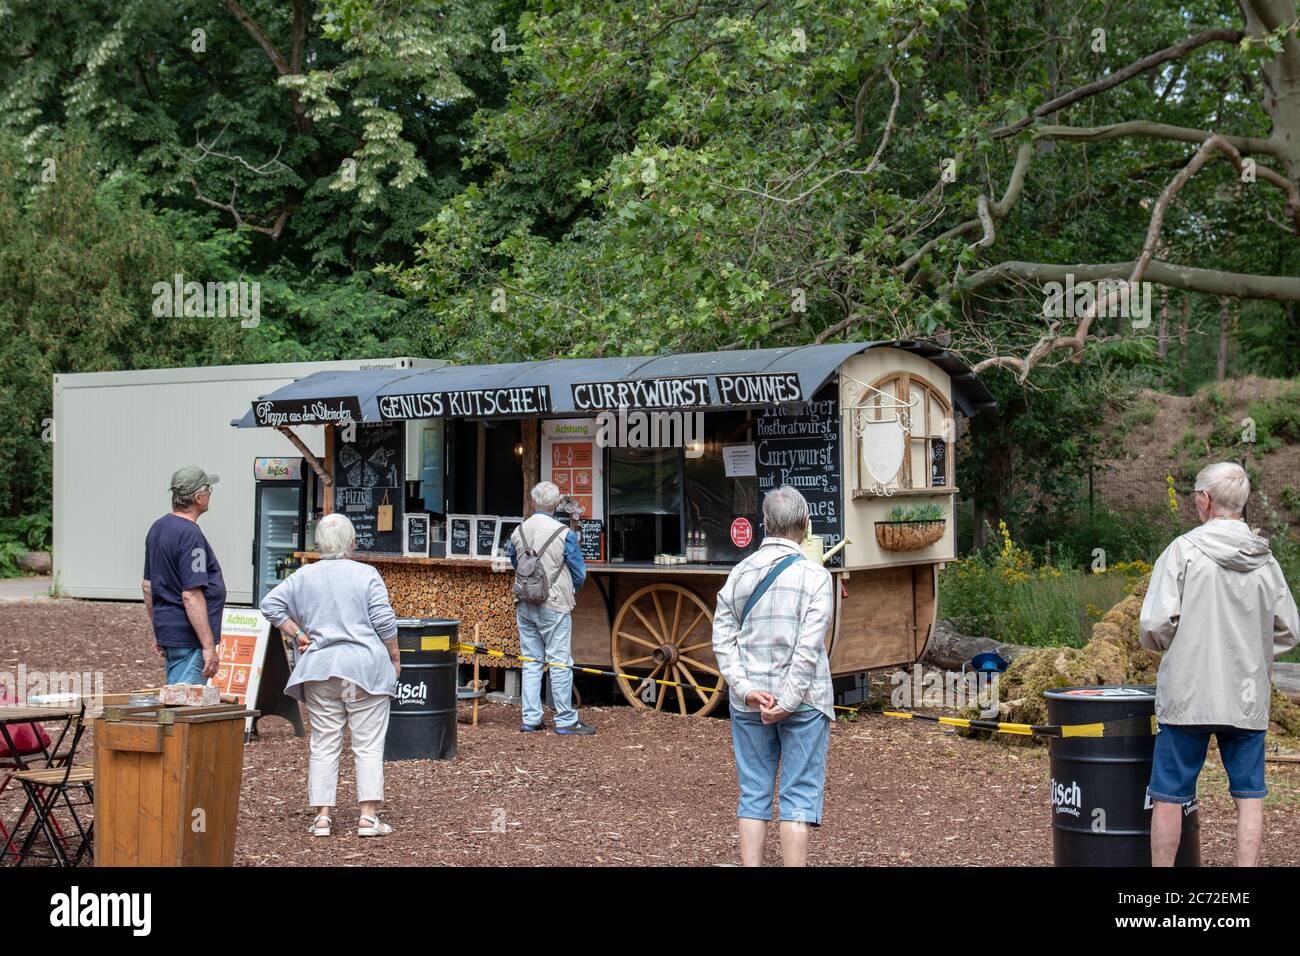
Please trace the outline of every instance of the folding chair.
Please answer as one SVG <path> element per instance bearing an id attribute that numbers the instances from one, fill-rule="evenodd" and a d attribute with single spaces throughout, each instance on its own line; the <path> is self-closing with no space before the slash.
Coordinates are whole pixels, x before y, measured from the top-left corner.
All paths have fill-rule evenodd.
<path id="1" fill-rule="evenodd" d="M 57 751 L 66 734 L 68 721 L 64 720 L 64 734 L 51 746 L 50 738 L 39 722 L 21 723 L 0 722 L 0 744 L 3 744 L 4 753 L 0 755 L 0 797 L 11 786 L 15 773 L 24 770 L 55 765 Z M 10 829 L 0 814 L 0 842 L 11 852 L 16 852 L 12 844 Z M 14 730 L 25 726 L 30 727 L 29 735 L 35 746 L 23 746 L 18 743 L 22 737 Z M 30 810 L 26 806 L 15 826 L 21 826 Z M 0 695 L 0 704 L 7 699 L 4 695 Z"/>
<path id="2" fill-rule="evenodd" d="M 78 808 L 93 807 L 93 767 L 75 767 L 74 759 L 85 729 L 84 702 L 78 715 L 70 720 L 50 752 L 50 765 L 40 769 L 16 770 L 11 777 L 22 785 L 26 796 L 26 804 L 4 848 L 0 850 L 0 861 L 11 855 L 17 856 L 17 865 L 31 859 L 50 859 L 62 866 L 77 866 L 86 854 L 93 856 L 93 821 L 84 823 Z M 67 810 L 71 825 L 67 835 L 56 814 L 61 807 Z M 36 852 L 37 839 L 43 836 L 50 851 L 49 856 Z M 21 825 L 31 815 L 33 819 L 25 836 L 20 835 Z M 67 737 L 70 729 L 73 735 L 67 749 L 61 751 L 60 746 Z M 12 846 L 21 837 L 23 845 L 15 851 Z M 73 827 L 77 841 L 73 848 Z"/>

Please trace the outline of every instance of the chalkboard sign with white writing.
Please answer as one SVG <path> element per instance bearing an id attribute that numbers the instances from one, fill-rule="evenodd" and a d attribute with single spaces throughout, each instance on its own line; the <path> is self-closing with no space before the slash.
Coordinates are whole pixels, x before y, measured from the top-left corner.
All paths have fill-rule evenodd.
<path id="1" fill-rule="evenodd" d="M 504 557 L 506 547 L 510 540 L 513 533 L 524 520 L 518 517 L 502 517 L 497 519 L 497 525 L 495 537 L 495 546 L 498 553 Z"/>
<path id="2" fill-rule="evenodd" d="M 402 553 L 403 538 L 404 472 L 404 426 L 397 424 L 360 424 L 355 426 L 352 441 L 344 441 L 344 431 L 337 435 L 333 453 L 334 510 L 348 517 L 356 530 L 356 552 Z M 391 525 L 385 530 L 380 530 L 380 507 L 391 506 Z"/>
<path id="3" fill-rule="evenodd" d="M 472 536 L 473 517 L 465 515 L 447 515 L 447 558 L 466 559 L 473 557 Z"/>
<path id="4" fill-rule="evenodd" d="M 430 548 L 429 521 L 428 515 L 420 514 L 412 514 L 405 517 L 405 531 L 404 554 L 411 556 L 428 556 Z"/>
<path id="5" fill-rule="evenodd" d="M 492 557 L 496 539 L 497 516 L 474 516 L 474 549 L 473 556 L 482 559 L 488 559 Z"/>
<path id="6" fill-rule="evenodd" d="M 947 443 L 941 438 L 931 438 L 930 472 L 930 486 L 935 487 L 945 487 L 947 483 Z"/>
<path id="7" fill-rule="evenodd" d="M 604 561 L 604 520 L 597 518 L 583 518 L 580 525 L 579 539 L 584 561 L 588 563 Z"/>
<path id="8" fill-rule="evenodd" d="M 762 409 L 756 420 L 756 468 L 759 497 L 784 484 L 792 485 L 803 494 L 809 505 L 813 533 L 822 535 L 828 550 L 840 542 L 843 536 L 840 442 L 840 418 L 837 387 L 833 383 L 819 392 L 812 401 L 798 406 L 781 406 Z M 842 552 L 826 563 L 828 567 L 842 567 Z"/>

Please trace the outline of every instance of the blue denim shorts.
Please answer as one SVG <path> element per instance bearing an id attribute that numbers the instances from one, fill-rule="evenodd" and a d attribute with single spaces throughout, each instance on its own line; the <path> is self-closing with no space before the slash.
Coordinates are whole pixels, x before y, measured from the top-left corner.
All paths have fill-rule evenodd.
<path id="1" fill-rule="evenodd" d="M 1213 725 L 1173 725 L 1160 723 L 1156 737 L 1151 779 L 1147 792 L 1152 800 L 1175 803 L 1186 803 L 1196 797 L 1197 780 L 1206 758 L 1209 739 L 1213 733 L 1217 741 L 1222 761 L 1228 776 L 1231 796 L 1238 798 L 1262 798 L 1267 795 L 1265 780 L 1265 731 Z"/>
<path id="2" fill-rule="evenodd" d="M 202 647 L 188 648 L 184 647 L 164 646 L 167 680 L 167 684 L 205 684 L 206 680 L 202 675 L 204 664 Z"/>
<path id="3" fill-rule="evenodd" d="M 775 724 L 763 724 L 759 712 L 732 712 L 731 725 L 740 796 L 737 817 L 770 821 L 779 765 L 779 819 L 820 826 L 831 720 L 819 711 L 811 710 L 791 714 Z"/>

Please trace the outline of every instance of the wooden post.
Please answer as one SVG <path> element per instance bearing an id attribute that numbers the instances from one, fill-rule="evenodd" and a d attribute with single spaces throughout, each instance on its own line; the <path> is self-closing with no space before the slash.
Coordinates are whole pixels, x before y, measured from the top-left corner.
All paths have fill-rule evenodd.
<path id="1" fill-rule="evenodd" d="M 338 433 L 338 426 L 330 424 L 325 424 L 325 450 L 324 457 L 326 469 L 332 469 L 335 458 L 335 445 Z M 332 480 L 325 485 L 322 514 L 331 514 L 334 509 L 334 485 Z"/>
<path id="2" fill-rule="evenodd" d="M 475 696 L 473 697 L 472 710 L 472 726 L 477 728 L 478 722 L 479 700 L 481 691 L 479 685 L 479 656 L 477 652 L 473 656 L 473 669 L 472 686 Z M 479 624 L 476 622 L 474 626 L 474 640 L 475 644 L 479 644 Z"/>
<path id="3" fill-rule="evenodd" d="M 532 513 L 531 490 L 540 480 L 540 431 L 538 419 L 524 419 L 521 423 L 521 441 L 523 449 L 522 461 L 523 499 L 519 514 L 526 518 Z"/>

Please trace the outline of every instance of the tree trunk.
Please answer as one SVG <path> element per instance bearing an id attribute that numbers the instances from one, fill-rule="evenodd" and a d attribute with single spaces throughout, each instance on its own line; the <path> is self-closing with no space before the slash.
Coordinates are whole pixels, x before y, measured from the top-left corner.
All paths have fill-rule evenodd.
<path id="1" fill-rule="evenodd" d="M 1167 355 L 1169 342 L 1168 327 L 1169 288 L 1162 288 L 1159 315 L 1157 346 L 1157 356 L 1163 358 Z"/>
<path id="2" fill-rule="evenodd" d="M 1219 338 L 1218 356 L 1216 367 L 1216 382 L 1222 382 L 1226 379 L 1229 334 L 1231 314 L 1229 307 L 1229 300 L 1226 296 L 1220 299 Z"/>
<path id="3" fill-rule="evenodd" d="M 927 664 L 949 670 L 958 671 L 977 654 L 991 651 L 999 654 L 1009 662 L 1032 648 L 1026 646 L 1003 643 L 986 637 L 964 635 L 958 632 L 952 620 L 940 619 L 935 623 L 922 660 Z"/>
<path id="4" fill-rule="evenodd" d="M 1185 396 L 1187 392 L 1187 385 L 1186 366 L 1189 332 L 1191 305 L 1191 299 L 1189 295 L 1184 298 L 1179 334 L 1180 355 L 1179 360 L 1181 381 L 1179 393 Z"/>

